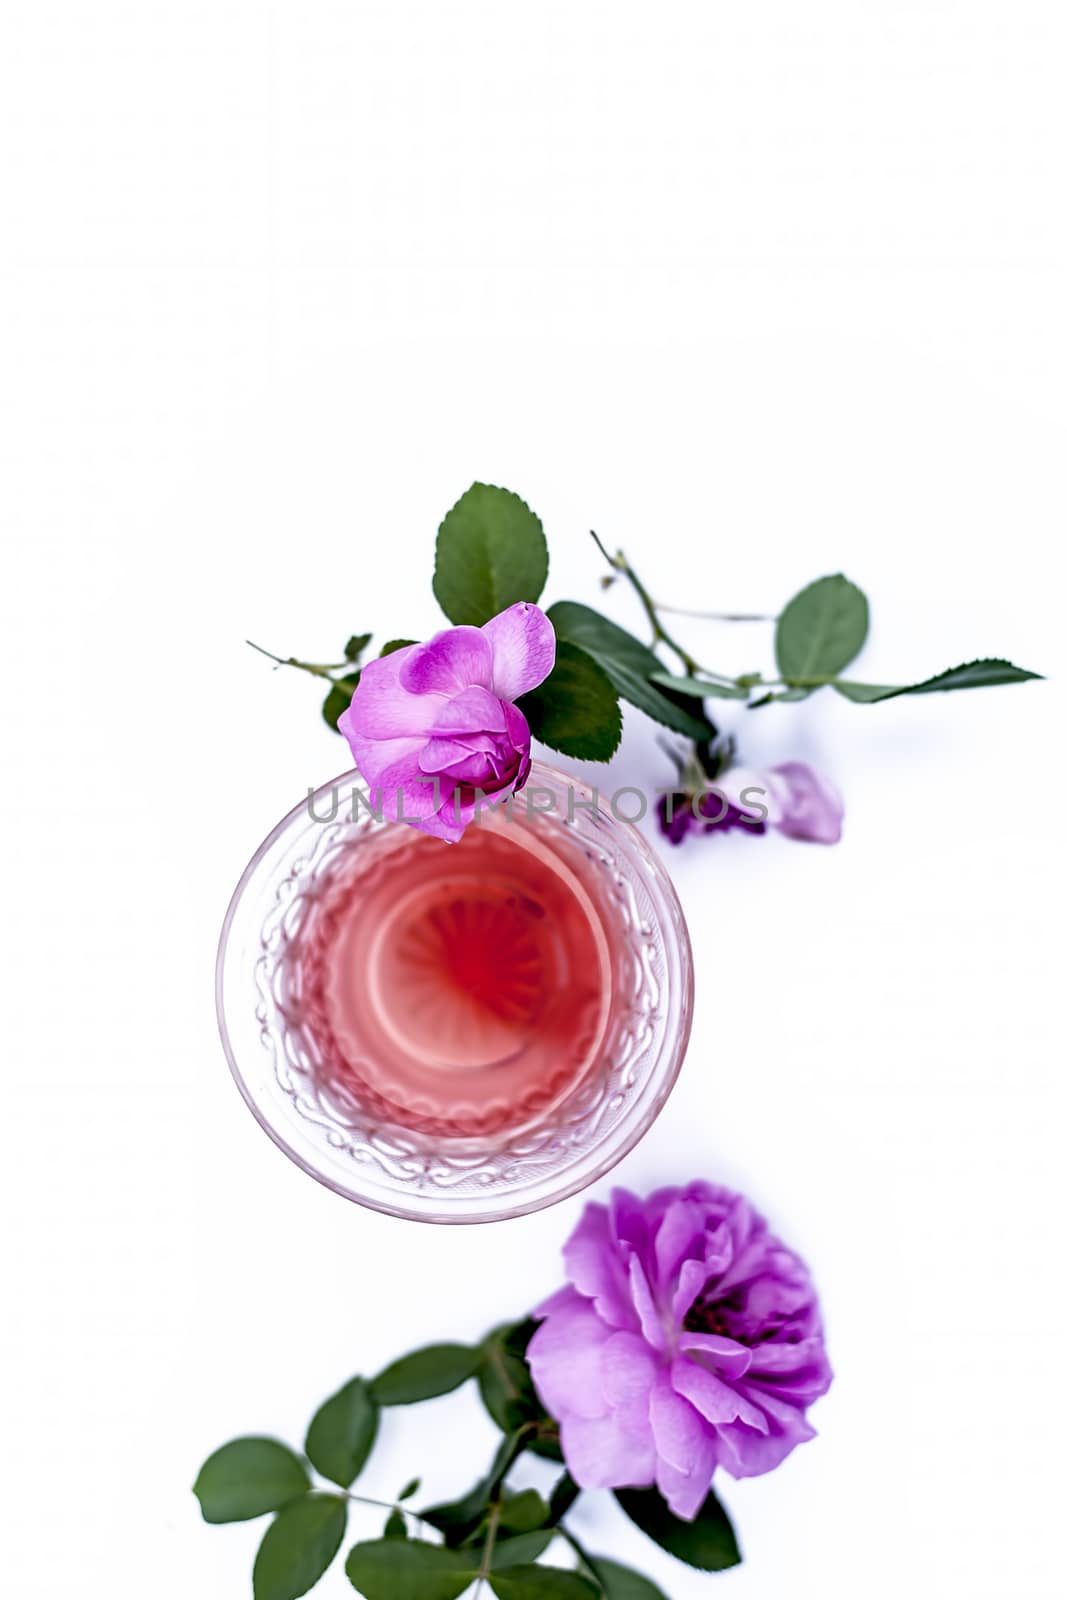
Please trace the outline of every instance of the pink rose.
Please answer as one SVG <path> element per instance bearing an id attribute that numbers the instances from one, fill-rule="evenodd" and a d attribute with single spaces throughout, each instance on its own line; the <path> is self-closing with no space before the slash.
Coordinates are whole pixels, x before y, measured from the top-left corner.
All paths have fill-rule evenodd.
<path id="1" fill-rule="evenodd" d="M 534 605 L 520 601 L 480 627 L 462 626 L 442 630 L 426 643 L 408 646 L 369 663 L 363 670 L 350 705 L 338 721 L 372 800 L 388 819 L 403 821 L 445 840 L 457 841 L 474 817 L 478 803 L 495 803 L 523 786 L 530 769 L 530 729 L 515 700 L 541 683 L 553 669 L 556 637 L 549 619 Z"/>

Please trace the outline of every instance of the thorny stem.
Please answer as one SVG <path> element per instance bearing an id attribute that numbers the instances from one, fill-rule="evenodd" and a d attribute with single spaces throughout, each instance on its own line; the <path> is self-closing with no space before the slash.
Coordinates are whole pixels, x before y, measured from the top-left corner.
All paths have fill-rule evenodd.
<path id="1" fill-rule="evenodd" d="M 504 1478 L 518 1457 L 525 1450 L 528 1440 L 539 1432 L 538 1423 L 529 1422 L 523 1425 L 515 1434 L 512 1441 L 513 1449 L 509 1454 L 490 1502 L 486 1537 L 480 1569 L 477 1575 L 479 1586 L 477 1593 L 481 1593 L 481 1587 L 489 1575 L 502 1509 L 500 1497 Z M 331 1485 L 324 1489 L 324 1493 L 340 1494 L 351 1502 L 396 1513 L 411 1519 L 421 1527 L 432 1532 L 434 1527 L 414 1511 L 399 1502 L 392 1502 L 357 1494 Z"/>
<path id="2" fill-rule="evenodd" d="M 495 1485 L 489 1502 L 486 1537 L 478 1573 L 475 1597 L 481 1595 L 491 1572 L 493 1555 L 502 1511 L 501 1496 L 504 1486 L 504 1479 L 518 1458 L 525 1450 L 529 1441 L 539 1432 L 539 1424 L 529 1421 L 517 1430 L 511 1440 L 511 1448 L 506 1450 L 501 1465 L 496 1468 L 494 1475 Z"/>
<path id="3" fill-rule="evenodd" d="M 430 1529 L 431 1525 L 423 1520 L 418 1513 L 399 1503 L 386 1501 L 357 1494 L 330 1485 L 322 1490 L 323 1493 L 340 1494 L 351 1502 L 378 1509 L 391 1511 L 410 1518 L 424 1528 Z"/>
<path id="4" fill-rule="evenodd" d="M 499 1492 L 490 1504 L 485 1543 L 477 1577 L 476 1596 L 482 1594 L 492 1568 L 492 1561 L 501 1513 Z"/>
<path id="5" fill-rule="evenodd" d="M 687 673 L 694 675 L 700 670 L 696 660 L 676 642 L 663 626 L 655 604 L 635 571 L 629 564 L 621 550 L 612 556 L 596 533 L 591 530 L 591 536 L 608 563 L 613 569 L 626 577 L 638 598 L 644 610 L 653 634 L 653 642 L 663 644 L 677 655 Z"/>
<path id="6" fill-rule="evenodd" d="M 761 686 L 765 684 L 774 687 L 786 687 L 790 688 L 805 687 L 818 687 L 842 681 L 837 675 L 821 675 L 817 676 L 800 676 L 787 679 L 774 679 L 762 680 Z"/>
<path id="7" fill-rule="evenodd" d="M 776 615 L 750 612 L 717 612 L 694 609 L 655 602 L 657 611 L 675 615 L 707 620 L 729 622 L 756 622 L 777 621 Z"/>
<path id="8" fill-rule="evenodd" d="M 281 658 L 250 640 L 246 640 L 251 648 L 262 654 L 279 666 L 291 667 L 305 672 L 322 679 L 334 686 L 345 687 L 333 674 L 344 669 L 351 671 L 357 670 L 355 663 L 349 662 L 334 664 L 315 664 L 303 662 L 293 657 Z"/>
<path id="9" fill-rule="evenodd" d="M 591 536 L 605 559 L 614 571 L 625 577 L 635 592 L 644 610 L 653 634 L 653 644 L 659 643 L 673 651 L 682 664 L 685 672 L 691 676 L 699 675 L 725 683 L 733 684 L 736 680 L 701 667 L 694 657 L 679 644 L 663 625 L 659 611 L 670 608 L 658 608 L 643 583 L 620 549 L 613 557 L 596 532 L 591 530 Z"/>
<path id="10" fill-rule="evenodd" d="M 686 674 L 726 685 L 772 689 L 776 687 L 815 688 L 836 681 L 832 676 L 806 677 L 787 680 L 762 680 L 758 674 L 736 677 L 720 674 L 702 666 L 673 636 L 663 625 L 662 613 L 706 619 L 737 622 L 774 621 L 772 614 L 737 612 L 711 612 L 660 604 L 653 599 L 621 549 L 612 554 L 595 531 L 591 530 L 591 536 L 612 571 L 626 579 L 640 602 L 651 629 L 653 646 L 661 644 L 674 653 Z M 294 657 L 281 657 L 248 639 L 249 646 L 279 666 L 295 668 L 326 682 L 335 688 L 348 689 L 352 687 L 334 674 L 341 673 L 346 676 L 358 670 L 358 664 L 350 661 L 326 664 L 303 662 Z M 759 699 L 749 702 L 750 708 L 765 704 L 775 697 L 768 692 Z"/>

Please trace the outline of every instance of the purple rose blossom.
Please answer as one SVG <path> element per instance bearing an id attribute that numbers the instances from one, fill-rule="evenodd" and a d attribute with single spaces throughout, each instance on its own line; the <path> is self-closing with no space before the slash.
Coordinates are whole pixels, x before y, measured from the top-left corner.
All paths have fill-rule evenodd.
<path id="1" fill-rule="evenodd" d="M 831 782 L 806 763 L 789 760 L 760 771 L 738 767 L 730 768 L 702 790 L 682 788 L 661 796 L 657 810 L 661 830 L 672 844 L 679 845 L 690 831 L 708 833 L 737 828 L 761 835 L 771 826 L 791 838 L 827 844 L 837 843 L 842 836 L 843 802 Z"/>
<path id="2" fill-rule="evenodd" d="M 770 798 L 769 823 L 788 837 L 826 844 L 836 844 L 841 838 L 844 807 L 840 795 L 830 781 L 805 762 L 787 761 L 768 768 L 763 775 Z"/>
<path id="3" fill-rule="evenodd" d="M 547 616 L 534 605 L 520 602 L 493 617 L 481 628 L 461 626 L 443 630 L 425 643 L 404 647 L 364 667 L 350 705 L 338 721 L 361 774 L 388 820 L 401 820 L 443 839 L 456 842 L 475 815 L 478 803 L 495 803 L 523 786 L 530 770 L 530 731 L 525 717 L 512 702 L 545 680 L 555 660 L 555 633 Z"/>
<path id="4" fill-rule="evenodd" d="M 691 829 L 699 832 L 724 831 L 741 826 L 750 833 L 761 834 L 766 831 L 766 824 L 751 813 L 729 803 L 724 794 L 713 789 L 701 794 L 693 795 L 681 790 L 661 795 L 656 809 L 661 830 L 673 845 L 681 844 Z"/>
<path id="5" fill-rule="evenodd" d="M 737 1478 L 770 1472 L 799 1443 L 814 1436 L 805 1410 L 831 1383 L 817 1299 L 807 1270 L 741 1195 L 696 1181 L 685 1188 L 661 1189 L 643 1202 L 622 1188 L 614 1191 L 609 1206 L 589 1204 L 563 1252 L 569 1283 L 534 1313 L 545 1319 L 528 1346 L 528 1362 L 542 1402 L 560 1424 L 561 1446 L 569 1472 L 582 1489 L 657 1486 L 674 1514 L 688 1520 L 697 1515 L 718 1465 Z"/>

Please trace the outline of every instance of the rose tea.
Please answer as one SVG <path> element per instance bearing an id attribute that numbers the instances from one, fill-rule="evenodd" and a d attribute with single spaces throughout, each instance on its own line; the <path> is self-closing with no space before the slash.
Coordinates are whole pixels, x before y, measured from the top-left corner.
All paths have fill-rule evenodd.
<path id="1" fill-rule="evenodd" d="M 452 846 L 407 828 L 382 838 L 378 849 L 355 853 L 349 870 L 342 864 L 301 931 L 298 965 L 300 1003 L 293 1014 L 313 1038 L 318 1072 L 401 1126 L 462 1138 L 517 1127 L 541 1115 L 579 1084 L 600 1058 L 619 987 L 612 974 L 612 909 L 582 853 L 552 850 L 541 830 L 487 816 Z"/>
<path id="2" fill-rule="evenodd" d="M 609 1169 L 647 1129 L 673 1085 L 688 1036 L 693 988 L 688 937 L 669 879 L 636 830 L 608 815 L 582 787 L 538 762 L 529 787 L 538 797 L 486 811 L 455 844 L 373 817 L 366 806 L 337 803 L 337 785 L 328 786 L 279 824 L 252 861 L 231 903 L 219 949 L 218 1004 L 223 1040 L 238 1086 L 270 1136 L 306 1170 L 342 1194 L 393 1214 L 435 1221 L 489 1220 L 533 1210 L 576 1191 Z"/>

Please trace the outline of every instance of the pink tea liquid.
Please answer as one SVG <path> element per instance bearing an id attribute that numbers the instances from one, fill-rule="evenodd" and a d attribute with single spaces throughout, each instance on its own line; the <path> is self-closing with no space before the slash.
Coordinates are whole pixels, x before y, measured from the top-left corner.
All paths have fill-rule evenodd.
<path id="1" fill-rule="evenodd" d="M 559 830 L 492 818 L 472 826 L 454 846 L 397 826 L 352 850 L 350 870 L 340 867 L 302 929 L 298 943 L 296 998 L 317 1069 L 338 1092 L 346 1091 L 381 1120 L 435 1134 L 463 1137 L 514 1129 L 542 1117 L 603 1062 L 615 987 L 603 900 L 580 848 L 561 845 Z"/>

